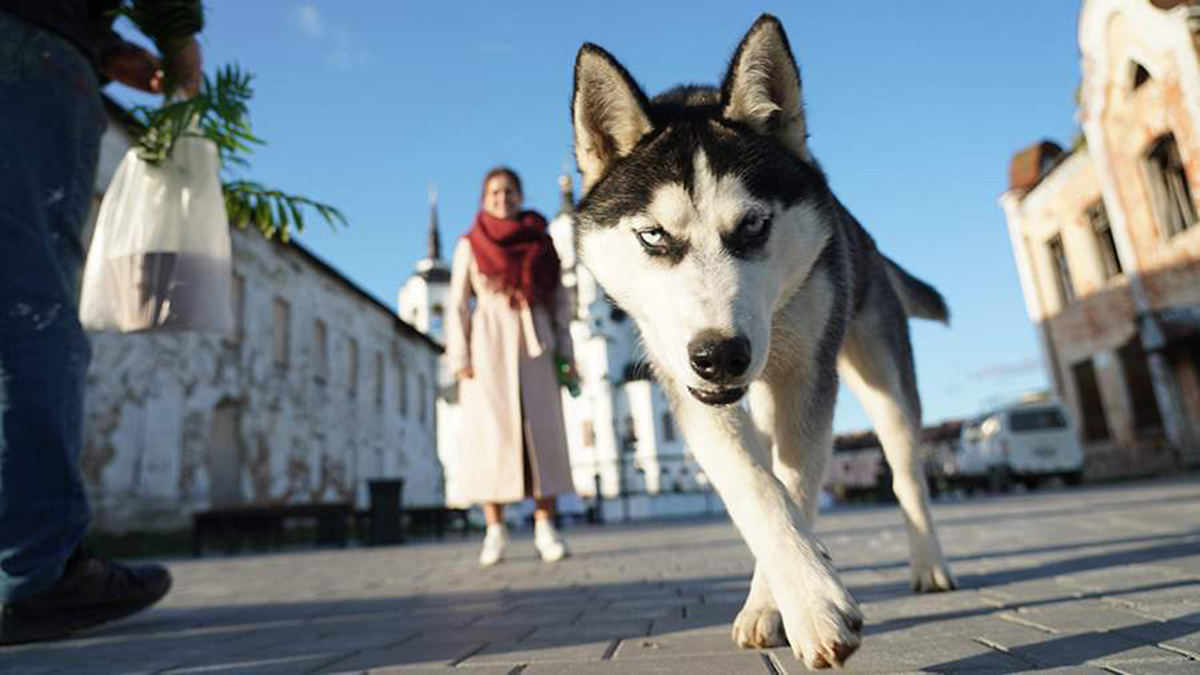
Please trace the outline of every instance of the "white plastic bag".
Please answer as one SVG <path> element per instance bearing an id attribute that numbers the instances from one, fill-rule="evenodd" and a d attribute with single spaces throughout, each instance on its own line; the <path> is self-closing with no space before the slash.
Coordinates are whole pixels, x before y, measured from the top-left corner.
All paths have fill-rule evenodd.
<path id="1" fill-rule="evenodd" d="M 220 162 L 216 146 L 207 139 L 187 135 L 177 141 L 170 158 L 156 166 L 139 158 L 136 148 L 127 151 L 103 199 L 84 273 L 80 306 L 81 322 L 88 330 L 232 332 L 230 233 L 218 174 Z"/>

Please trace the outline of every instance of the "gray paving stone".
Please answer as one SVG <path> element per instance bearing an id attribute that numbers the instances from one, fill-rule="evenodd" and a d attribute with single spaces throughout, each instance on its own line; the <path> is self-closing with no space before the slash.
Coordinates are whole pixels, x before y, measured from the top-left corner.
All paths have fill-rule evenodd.
<path id="1" fill-rule="evenodd" d="M 1200 662 L 1182 657 L 1177 658 L 1147 661 L 1125 662 L 1107 665 L 1108 670 L 1125 675 L 1192 675 L 1200 669 Z"/>
<path id="2" fill-rule="evenodd" d="M 164 671 L 162 675 L 223 675 L 234 673 L 241 675 L 293 675 L 299 673 L 311 673 L 343 658 L 345 654 L 311 654 L 297 657 L 289 657 L 266 659 L 258 659 L 250 658 L 230 663 L 226 662 L 215 665 L 189 667 Z"/>
<path id="3" fill-rule="evenodd" d="M 1017 671 L 1026 669 L 1029 663 L 969 639 L 950 637 L 933 628 L 919 631 L 901 631 L 876 634 L 867 633 L 862 646 L 847 662 L 844 673 L 887 673 L 924 671 L 953 673 L 958 672 L 997 670 Z M 771 650 L 782 672 L 790 674 L 808 672 L 802 663 L 794 658 L 789 648 Z"/>
<path id="4" fill-rule="evenodd" d="M 1131 628 L 1151 622 L 1143 615 L 1119 608 L 1099 600 L 1081 600 L 1076 602 L 1058 603 L 1052 605 L 1032 608 L 1023 608 L 1015 614 L 1022 619 L 1059 632 L 1106 631 Z"/>
<path id="5" fill-rule="evenodd" d="M 643 658 L 662 658 L 666 656 L 720 653 L 739 653 L 743 651 L 732 641 L 729 628 L 723 627 L 705 628 L 661 634 L 644 637 L 622 640 L 613 656 L 613 660 L 621 660 Z"/>
<path id="6" fill-rule="evenodd" d="M 403 644 L 384 649 L 366 650 L 347 654 L 342 658 L 326 666 L 324 672 L 357 672 L 381 668 L 415 667 L 420 666 L 426 667 L 433 666 L 447 667 L 464 659 L 486 647 L 487 642 L 453 641 L 432 642 L 416 639 Z"/>
<path id="7" fill-rule="evenodd" d="M 980 631 L 979 640 L 1024 661 L 1041 666 L 1066 666 L 1139 660 L 1149 660 L 1172 657 L 1172 653 L 1137 639 L 1114 633 L 1079 632 L 1075 633 L 1052 633 L 1010 621 L 1003 621 L 990 628 Z"/>
<path id="8" fill-rule="evenodd" d="M 1148 644 L 1153 644 L 1174 652 L 1181 653 L 1194 659 L 1200 659 L 1200 625 L 1193 623 L 1178 621 L 1165 621 L 1163 622 L 1150 622 L 1117 631 L 1121 634 Z"/>
<path id="9" fill-rule="evenodd" d="M 741 651 L 730 640 L 730 626 L 747 594 L 754 561 L 729 522 L 715 519 L 566 529 L 575 556 L 549 566 L 534 558 L 528 532 L 517 533 L 513 558 L 485 571 L 477 567 L 478 540 L 449 540 L 382 549 L 311 550 L 170 561 L 175 587 L 161 605 L 139 616 L 57 643 L 0 649 L 0 671 L 7 673 L 275 673 L 393 672 L 550 673 L 804 673 L 788 650 Z M 908 588 L 907 536 L 896 507 L 843 508 L 822 514 L 817 529 L 867 616 L 863 647 L 848 663 L 848 672 L 1100 672 L 1200 672 L 1200 480 L 1182 479 L 934 504 L 934 517 L 963 589 L 955 593 L 915 595 Z"/>
<path id="10" fill-rule="evenodd" d="M 532 664 L 520 675 L 562 675 L 566 673 L 573 675 L 678 675 L 682 673 L 689 675 L 771 675 L 772 671 L 761 655 L 755 652 L 736 654 L 708 655 L 655 659 L 639 659 L 626 661 L 578 662 L 555 664 Z"/>
<path id="11" fill-rule="evenodd" d="M 517 643 L 494 643 L 463 661 L 461 665 L 467 666 L 508 664 L 513 666 L 525 664 L 600 661 L 614 649 L 617 640 L 587 642 L 539 642 L 525 641 Z"/>

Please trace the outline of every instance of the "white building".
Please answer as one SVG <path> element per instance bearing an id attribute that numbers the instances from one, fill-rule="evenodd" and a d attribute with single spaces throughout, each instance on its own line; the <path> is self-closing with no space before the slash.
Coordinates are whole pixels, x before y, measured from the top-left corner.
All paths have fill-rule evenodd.
<path id="1" fill-rule="evenodd" d="M 88 376 L 83 467 L 99 528 L 113 531 L 186 527 L 191 512 L 212 506 L 272 502 L 353 501 L 365 507 L 368 479 L 404 477 L 404 503 L 426 507 L 443 503 L 442 471 L 435 452 L 435 390 L 439 345 L 301 245 L 267 241 L 256 230 L 232 230 L 235 332 L 227 337 L 193 334 L 91 334 L 93 357 Z M 133 137 L 119 124 L 120 110 L 110 105 L 113 123 L 103 139 L 96 204 Z"/>
<path id="2" fill-rule="evenodd" d="M 563 190 L 562 208 L 550 224 L 550 232 L 563 264 L 563 284 L 576 306 L 576 315 L 571 327 L 581 381 L 581 396 L 572 399 L 564 390 L 564 412 L 575 487 L 579 496 L 592 497 L 598 489 L 606 499 L 631 494 L 631 503 L 608 506 L 611 515 L 629 507 L 631 517 L 705 511 L 713 506 L 703 475 L 678 434 L 662 389 L 650 379 L 648 368 L 639 355 L 638 336 L 631 319 L 609 302 L 593 277 L 576 261 L 570 179 L 564 175 L 560 180 Z M 442 339 L 440 317 L 450 280 L 440 256 L 435 205 L 430 220 L 430 251 L 402 287 L 399 296 L 399 314 L 437 339 Z M 455 489 L 459 453 L 456 435 L 458 412 L 448 374 L 443 374 L 443 395 L 438 402 L 439 452 L 445 469 L 447 502 L 463 505 Z"/>

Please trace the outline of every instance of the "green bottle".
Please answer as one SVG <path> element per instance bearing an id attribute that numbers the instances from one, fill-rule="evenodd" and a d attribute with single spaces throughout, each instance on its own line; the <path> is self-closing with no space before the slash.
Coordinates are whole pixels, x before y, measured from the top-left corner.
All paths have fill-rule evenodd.
<path id="1" fill-rule="evenodd" d="M 581 392 L 579 378 L 574 374 L 570 362 L 560 355 L 556 354 L 555 359 L 556 374 L 559 384 L 566 387 L 572 397 L 578 397 Z"/>

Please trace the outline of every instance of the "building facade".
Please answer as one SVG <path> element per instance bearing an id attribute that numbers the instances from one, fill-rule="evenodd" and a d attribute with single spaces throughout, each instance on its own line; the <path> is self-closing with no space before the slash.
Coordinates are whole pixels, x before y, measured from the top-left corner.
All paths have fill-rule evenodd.
<path id="1" fill-rule="evenodd" d="M 1071 151 L 1045 140 L 1015 155 L 1010 166 L 1010 188 L 1001 198 L 1028 313 L 1036 328 L 1049 381 L 1075 415 L 1085 449 L 1087 473 L 1094 477 L 1140 473 L 1200 463 L 1200 230 L 1197 226 L 1200 184 L 1200 5 L 1188 0 L 1084 0 L 1079 25 L 1082 78 L 1078 116 L 1082 132 Z"/>
<path id="2" fill-rule="evenodd" d="M 88 377 L 83 465 L 98 528 L 111 531 L 172 529 L 189 525 L 189 514 L 198 509 L 251 503 L 349 501 L 365 506 L 368 479 L 403 477 L 407 505 L 440 505 L 443 501 L 442 471 L 435 450 L 435 387 L 440 346 L 299 244 L 267 241 L 255 230 L 232 230 L 234 334 L 227 336 L 196 334 L 91 334 L 93 356 Z M 97 186 L 97 202 L 133 138 L 116 122 L 104 136 Z"/>

